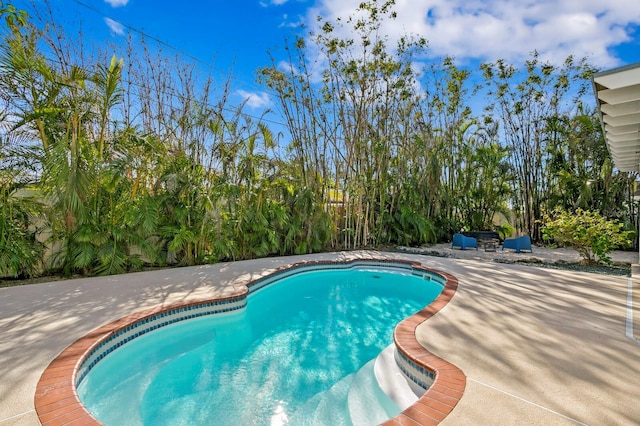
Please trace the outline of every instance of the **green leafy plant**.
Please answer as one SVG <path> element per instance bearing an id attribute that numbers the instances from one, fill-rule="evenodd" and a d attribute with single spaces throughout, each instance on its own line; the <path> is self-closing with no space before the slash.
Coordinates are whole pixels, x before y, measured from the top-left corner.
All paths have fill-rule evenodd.
<path id="1" fill-rule="evenodd" d="M 510 237 L 513 233 L 515 228 L 508 223 L 504 223 L 499 225 L 495 225 L 496 233 L 497 231 L 499 235 L 503 240 Z"/>
<path id="2" fill-rule="evenodd" d="M 37 229 L 33 224 L 39 219 L 42 206 L 31 196 L 25 195 L 27 191 L 21 196 L 17 194 L 20 187 L 14 183 L 9 184 L 4 178 L 4 172 L 0 181 L 0 276 L 23 277 L 30 277 L 38 274 L 43 250 L 43 245 L 36 239 Z"/>
<path id="3" fill-rule="evenodd" d="M 552 217 L 546 216 L 544 225 L 542 229 L 544 238 L 561 244 L 574 249 L 581 255 L 586 263 L 595 263 L 602 262 L 607 264 L 611 263 L 610 253 L 616 248 L 629 246 L 633 235 L 633 231 L 624 231 L 624 225 L 616 221 L 606 219 L 597 212 L 578 209 L 574 211 L 568 211 L 561 209 L 557 209 L 553 212 Z"/>
<path id="4" fill-rule="evenodd" d="M 388 227 L 391 241 L 401 245 L 414 246 L 419 246 L 425 243 L 434 243 L 436 240 L 436 232 L 434 224 L 429 220 L 414 210 L 407 206 L 401 206 L 389 219 Z"/>

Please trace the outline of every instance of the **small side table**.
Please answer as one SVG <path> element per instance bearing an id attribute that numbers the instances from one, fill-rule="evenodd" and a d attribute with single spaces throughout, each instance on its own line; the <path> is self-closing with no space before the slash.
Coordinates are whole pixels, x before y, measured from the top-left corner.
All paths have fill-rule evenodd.
<path id="1" fill-rule="evenodd" d="M 497 248 L 497 245 L 495 241 L 493 240 L 485 240 L 482 242 L 485 253 L 486 252 L 495 252 Z"/>

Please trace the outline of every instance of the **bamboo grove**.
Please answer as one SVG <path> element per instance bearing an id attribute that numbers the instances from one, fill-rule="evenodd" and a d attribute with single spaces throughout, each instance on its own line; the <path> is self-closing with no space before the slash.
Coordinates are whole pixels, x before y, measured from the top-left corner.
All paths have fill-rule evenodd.
<path id="1" fill-rule="evenodd" d="M 0 97 L 2 116 L 0 210 L 0 270 L 3 276 L 28 276 L 46 273 L 115 274 L 148 266 L 185 265 L 279 255 L 394 245 L 418 245 L 445 241 L 457 230 L 497 229 L 507 234 L 515 229 L 540 239 L 541 218 L 556 207 L 593 209 L 632 226 L 634 175 L 619 173 L 612 167 L 595 110 L 582 101 L 590 88 L 591 66 L 570 56 L 561 67 L 542 62 L 535 51 L 521 67 L 498 60 L 475 70 L 459 68 L 450 57 L 418 67 L 428 52 L 428 41 L 409 35 L 393 43 L 380 34 L 381 24 L 394 18 L 393 2 L 364 2 L 347 22 L 319 22 L 318 31 L 286 44 L 286 61 L 276 57 L 257 72 L 258 80 L 277 102 L 275 110 L 257 118 L 230 103 L 231 79 L 220 83 L 194 65 L 173 59 L 142 41 L 129 41 L 123 58 L 99 52 L 92 55 L 51 22 L 40 26 L 8 4 L 0 3 L 4 25 L 0 53 Z M 349 38 L 342 37 L 341 25 L 352 28 Z"/>

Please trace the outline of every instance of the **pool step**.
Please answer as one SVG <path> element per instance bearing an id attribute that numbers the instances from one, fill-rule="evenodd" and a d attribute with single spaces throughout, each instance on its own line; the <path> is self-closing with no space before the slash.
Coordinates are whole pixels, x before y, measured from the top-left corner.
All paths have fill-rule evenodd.
<path id="1" fill-rule="evenodd" d="M 404 410 L 415 403 L 422 394 L 424 394 L 424 390 L 413 384 L 407 380 L 397 364 L 395 358 L 395 345 L 391 344 L 382 351 L 375 360 L 374 372 L 378 383 L 380 387 L 389 398 L 402 410 Z"/>
<path id="2" fill-rule="evenodd" d="M 302 407 L 297 410 L 289 420 L 288 425 L 314 426 L 321 425 L 351 425 L 348 412 L 347 403 L 347 395 L 355 374 L 355 372 L 345 377 L 335 384 L 329 389 L 323 392 L 317 394 L 306 402 Z"/>
<path id="3" fill-rule="evenodd" d="M 395 348 L 393 344 L 381 351 L 378 357 L 370 361 L 355 373 L 345 377 L 335 384 L 329 389 L 314 396 L 292 415 L 287 424 L 294 425 L 310 426 L 327 425 L 338 426 L 342 425 L 367 426 L 378 424 L 392 418 L 417 401 L 418 397 L 412 390 L 396 363 L 394 357 Z"/>
<path id="4" fill-rule="evenodd" d="M 377 380 L 374 371 L 376 359 L 370 361 L 357 372 L 349 389 L 348 400 L 349 413 L 351 421 L 354 426 L 368 426 L 381 423 L 398 414 L 402 411 L 385 393 L 380 387 Z"/>
<path id="5" fill-rule="evenodd" d="M 313 425 L 351 426 L 347 403 L 347 397 L 357 373 L 347 376 L 327 391 L 315 410 Z"/>

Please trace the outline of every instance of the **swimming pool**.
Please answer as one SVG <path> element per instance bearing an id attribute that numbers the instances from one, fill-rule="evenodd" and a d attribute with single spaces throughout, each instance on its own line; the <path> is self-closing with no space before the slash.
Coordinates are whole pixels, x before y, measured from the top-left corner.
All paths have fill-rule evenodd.
<path id="1" fill-rule="evenodd" d="M 393 330 L 397 323 L 433 301 L 444 288 L 435 275 L 414 270 L 406 265 L 357 264 L 291 271 L 256 283 L 244 306 L 241 300 L 231 300 L 221 314 L 200 316 L 186 321 L 163 320 L 164 325 L 127 341 L 80 371 L 78 389 L 79 398 L 96 418 L 106 424 L 211 424 L 301 424 L 312 418 L 326 424 L 326 413 L 343 418 L 345 424 L 349 418 L 349 399 L 357 398 L 358 377 L 372 372 L 366 367 L 392 340 Z M 390 418 L 401 410 L 386 405 Z"/>

